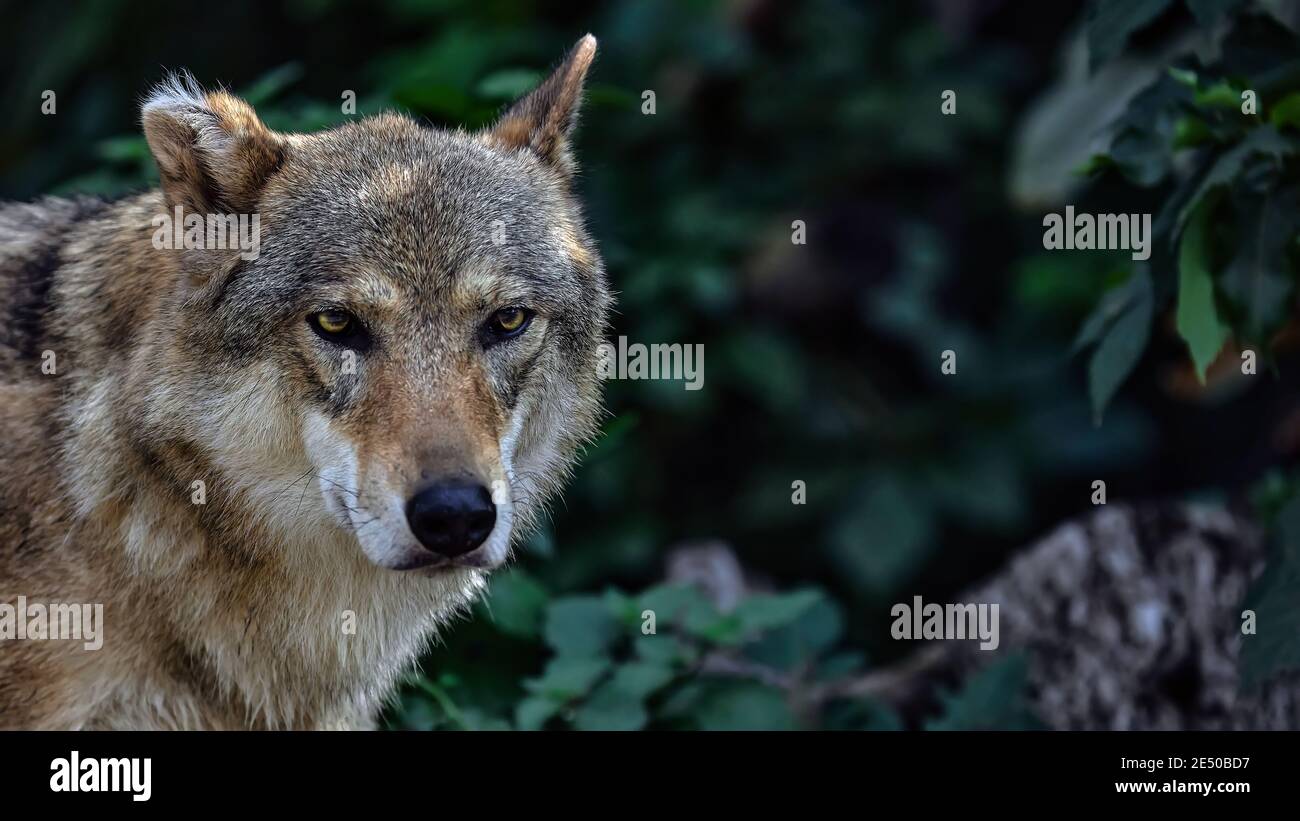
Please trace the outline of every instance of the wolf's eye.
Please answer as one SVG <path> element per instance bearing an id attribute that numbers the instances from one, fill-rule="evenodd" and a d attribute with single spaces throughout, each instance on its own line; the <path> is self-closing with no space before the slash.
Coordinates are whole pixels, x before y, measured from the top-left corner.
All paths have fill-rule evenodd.
<path id="1" fill-rule="evenodd" d="M 364 349 L 367 338 L 364 328 L 356 318 L 347 312 L 336 310 L 326 310 L 309 315 L 307 319 L 310 326 L 322 338 L 333 343 L 356 349 Z"/>
<path id="2" fill-rule="evenodd" d="M 314 315 L 315 324 L 320 330 L 330 335 L 340 335 L 345 333 L 352 324 L 352 319 L 348 314 L 337 311 L 324 311 Z"/>
<path id="3" fill-rule="evenodd" d="M 487 329 L 491 335 L 497 339 L 511 338 L 522 333 L 530 323 L 533 313 L 525 308 L 515 307 L 510 307 L 496 311 L 489 321 Z"/>

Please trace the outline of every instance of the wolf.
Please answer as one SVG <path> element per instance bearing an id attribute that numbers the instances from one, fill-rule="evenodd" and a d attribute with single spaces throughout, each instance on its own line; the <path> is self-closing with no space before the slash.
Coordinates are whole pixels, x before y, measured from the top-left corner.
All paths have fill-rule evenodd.
<path id="1" fill-rule="evenodd" d="M 170 77 L 148 95 L 142 107 L 143 131 L 159 171 L 160 188 L 114 202 L 53 198 L 0 207 L 0 600 L 103 604 L 102 647 L 74 641 L 0 638 L 0 728 L 313 729 L 372 727 L 403 674 L 443 627 L 466 609 L 564 482 L 602 416 L 598 356 L 613 298 L 577 197 L 572 139 L 597 41 L 587 34 L 540 84 L 481 131 L 444 130 L 389 112 L 313 134 L 278 133 L 265 126 L 250 105 L 225 91 L 204 92 L 187 74 Z M 176 214 L 195 220 L 256 214 L 260 235 L 255 256 L 235 247 L 206 248 L 200 230 L 178 248 L 155 242 L 161 218 Z"/>

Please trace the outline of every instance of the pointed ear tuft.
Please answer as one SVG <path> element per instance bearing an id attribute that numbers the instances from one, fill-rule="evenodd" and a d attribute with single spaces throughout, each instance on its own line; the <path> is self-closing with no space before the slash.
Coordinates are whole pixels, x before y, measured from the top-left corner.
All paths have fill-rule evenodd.
<path id="1" fill-rule="evenodd" d="M 254 211 L 265 183 L 282 164 L 286 147 L 285 139 L 265 127 L 249 104 L 223 91 L 205 93 L 192 76 L 185 72 L 169 76 L 147 96 L 142 110 L 143 130 L 157 165 L 169 205 L 179 205 L 197 212 L 244 213 Z"/>
<path id="2" fill-rule="evenodd" d="M 559 66 L 534 90 L 513 104 L 486 135 L 490 142 L 507 150 L 528 149 L 566 176 L 572 174 L 573 166 L 569 145 L 571 133 L 576 126 L 586 76 L 595 56 L 597 44 L 594 36 L 589 33 L 577 42 Z"/>

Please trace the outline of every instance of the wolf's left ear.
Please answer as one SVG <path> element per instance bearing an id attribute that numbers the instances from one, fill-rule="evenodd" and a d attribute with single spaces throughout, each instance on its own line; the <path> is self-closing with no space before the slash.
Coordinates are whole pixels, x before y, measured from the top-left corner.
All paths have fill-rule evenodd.
<path id="1" fill-rule="evenodd" d="M 145 135 L 160 172 L 162 186 L 170 206 L 180 205 L 199 213 L 247 213 L 256 209 L 262 188 L 283 162 L 286 145 L 284 138 L 265 127 L 249 104 L 223 91 L 204 93 L 190 75 L 173 75 L 153 91 L 143 104 L 142 117 Z"/>
<path id="2" fill-rule="evenodd" d="M 574 167 L 569 144 L 571 134 L 577 123 L 585 79 L 595 55 L 597 44 L 595 37 L 589 33 L 577 42 L 559 66 L 534 90 L 513 104 L 486 135 L 491 142 L 508 150 L 527 148 L 567 177 Z"/>

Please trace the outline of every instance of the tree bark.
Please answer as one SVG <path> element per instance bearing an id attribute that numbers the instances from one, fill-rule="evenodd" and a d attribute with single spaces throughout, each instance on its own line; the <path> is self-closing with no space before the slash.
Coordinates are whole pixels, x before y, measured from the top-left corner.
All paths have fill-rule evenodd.
<path id="1" fill-rule="evenodd" d="M 994 651 L 980 651 L 977 640 L 936 642 L 903 663 L 853 683 L 843 694 L 871 695 L 891 704 L 914 726 L 935 700 L 935 689 L 959 681 L 1009 653 L 1025 653 L 1029 668 L 1029 696 L 1034 713 L 1053 729 L 1140 730 L 1300 729 L 1300 675 L 1283 675 L 1252 694 L 1240 692 L 1238 658 L 1243 639 L 1242 602 L 1249 586 L 1265 566 L 1265 542 L 1257 526 L 1220 508 L 1173 504 L 1134 507 L 1115 504 L 1063 525 L 1013 559 L 1000 573 L 958 601 L 1000 604 L 1000 646 Z"/>
<path id="2" fill-rule="evenodd" d="M 1028 696 L 1033 713 L 1052 729 L 1143 730 L 1300 729 L 1300 673 L 1280 675 L 1252 694 L 1240 691 L 1238 658 L 1243 640 L 1242 600 L 1265 564 L 1266 542 L 1255 523 L 1220 508 L 1187 504 L 1111 505 L 1059 527 L 1015 556 L 1002 571 L 954 601 L 999 604 L 999 647 L 981 651 L 978 640 L 933 641 L 898 663 L 852 679 L 816 685 L 788 675 L 778 677 L 801 713 L 813 721 L 821 706 L 835 699 L 870 697 L 893 707 L 909 727 L 919 727 L 941 709 L 940 693 L 957 689 L 973 674 L 1012 653 L 1024 653 L 1028 663 Z M 718 555 L 721 545 L 680 550 L 670 562 L 670 578 L 697 583 L 712 594 L 725 589 L 731 601 L 748 592 L 737 562 Z M 707 667 L 716 674 L 753 675 L 724 657 Z"/>

